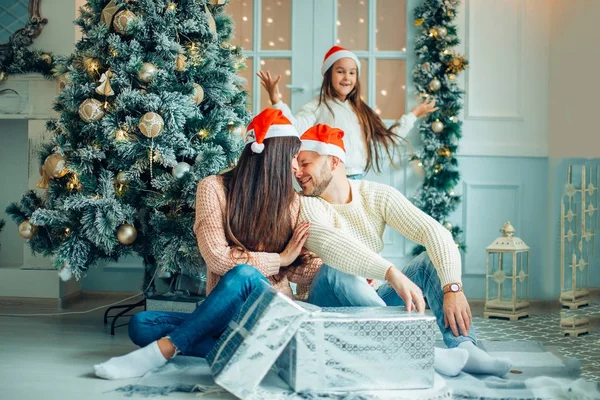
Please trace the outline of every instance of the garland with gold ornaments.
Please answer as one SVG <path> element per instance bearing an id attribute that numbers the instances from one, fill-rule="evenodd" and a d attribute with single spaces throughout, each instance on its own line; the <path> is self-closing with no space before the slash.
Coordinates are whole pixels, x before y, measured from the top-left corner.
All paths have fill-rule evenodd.
<path id="1" fill-rule="evenodd" d="M 464 93 L 458 86 L 457 77 L 469 65 L 464 55 L 457 54 L 453 48 L 459 44 L 455 22 L 456 11 L 461 0 L 423 0 L 422 4 L 414 10 L 414 24 L 419 30 L 415 40 L 416 64 L 412 72 L 413 80 L 418 94 L 422 99 L 434 98 L 439 109 L 421 122 L 419 131 L 423 146 L 413 155 L 413 163 L 423 176 L 423 184 L 412 198 L 415 205 L 441 223 L 451 232 L 458 247 L 467 250 L 460 239 L 462 229 L 449 221 L 449 216 L 457 207 L 461 198 L 455 193 L 454 189 L 460 178 L 457 160 L 455 156 L 461 136 L 461 122 L 458 115 L 462 107 L 462 97 Z M 416 246 L 412 254 L 418 254 L 425 249 L 421 246 Z"/>

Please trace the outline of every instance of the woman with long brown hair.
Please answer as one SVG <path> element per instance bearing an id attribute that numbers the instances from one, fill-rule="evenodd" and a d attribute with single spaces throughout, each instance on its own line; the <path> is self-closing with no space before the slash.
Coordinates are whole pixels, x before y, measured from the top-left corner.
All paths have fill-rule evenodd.
<path id="1" fill-rule="evenodd" d="M 265 281 L 288 295 L 292 295 L 290 280 L 304 286 L 309 284 L 321 264 L 319 259 L 306 256 L 300 266 L 291 265 L 303 253 L 302 249 L 308 235 L 308 223 L 298 223 L 300 200 L 293 187 L 293 174 L 299 169 L 296 158 L 300 147 L 299 134 L 279 110 L 267 109 L 255 117 L 248 127 L 248 140 L 235 168 L 223 175 L 207 177 L 198 184 L 194 229 L 200 251 L 207 265 L 207 297 L 191 314 L 171 312 L 144 311 L 133 316 L 129 325 L 130 339 L 141 348 L 121 357 L 116 357 L 94 367 L 97 376 L 107 379 L 123 379 L 141 376 L 152 369 L 162 366 L 178 352 L 188 355 L 204 357 L 253 291 L 263 289 Z"/>
<path id="2" fill-rule="evenodd" d="M 319 96 L 307 103 L 294 116 L 288 106 L 281 101 L 278 86 L 280 76 L 273 78 L 269 72 L 259 72 L 258 75 L 269 96 L 273 108 L 281 109 L 286 117 L 290 120 L 299 132 L 304 132 L 310 127 L 320 123 L 340 129 L 345 132 L 344 141 L 346 152 L 346 169 L 349 179 L 361 179 L 364 174 L 370 170 L 381 171 L 384 151 L 392 165 L 396 167 L 395 156 L 399 154 L 404 139 L 412 128 L 416 120 L 436 110 L 434 101 L 421 103 L 403 116 L 398 123 L 388 128 L 373 109 L 368 106 L 360 97 L 361 90 L 359 77 L 360 71 L 360 61 L 354 53 L 342 47 L 334 46 L 326 54 L 321 69 L 323 80 Z"/>

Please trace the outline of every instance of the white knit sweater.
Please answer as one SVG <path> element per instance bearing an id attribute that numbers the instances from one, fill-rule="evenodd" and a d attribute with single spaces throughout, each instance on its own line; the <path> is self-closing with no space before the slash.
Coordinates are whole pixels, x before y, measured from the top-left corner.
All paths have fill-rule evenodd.
<path id="1" fill-rule="evenodd" d="M 321 257 L 323 263 L 352 274 L 368 278 L 385 279 L 386 270 L 393 264 L 379 255 L 384 246 L 383 233 L 387 224 L 409 239 L 426 247 L 429 256 L 438 271 L 442 286 L 455 282 L 461 283 L 461 259 L 460 254 L 450 232 L 432 218 L 417 208 L 397 190 L 387 185 L 366 181 L 357 181 L 349 180 L 353 197 L 349 204 L 331 204 L 318 197 L 302 197 L 301 220 L 310 221 L 309 236 L 304 247 Z"/>
<path id="2" fill-rule="evenodd" d="M 327 101 L 334 113 L 333 116 L 325 104 L 319 105 L 319 98 L 317 97 L 304 105 L 294 117 L 289 107 L 281 101 L 273 105 L 273 108 L 282 110 L 283 114 L 287 117 L 301 135 L 311 127 L 319 123 L 327 124 L 332 127 L 338 128 L 344 131 L 344 144 L 346 151 L 346 157 L 345 166 L 348 175 L 363 174 L 367 159 L 366 146 L 363 133 L 357 117 L 349 101 Z M 406 137 L 417 119 L 415 115 L 410 112 L 401 117 L 400 124 L 396 129 L 395 133 L 402 137 Z"/>

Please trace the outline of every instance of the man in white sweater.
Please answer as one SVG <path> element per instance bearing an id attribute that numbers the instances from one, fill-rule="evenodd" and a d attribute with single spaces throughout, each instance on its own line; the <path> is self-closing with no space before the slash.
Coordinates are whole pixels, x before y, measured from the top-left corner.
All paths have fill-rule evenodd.
<path id="1" fill-rule="evenodd" d="M 432 218 L 417 208 L 398 191 L 387 185 L 366 181 L 347 180 L 344 162 L 345 156 L 342 130 L 319 124 L 306 131 L 302 137 L 302 146 L 298 158 L 299 169 L 296 178 L 303 191 L 301 219 L 310 222 L 309 236 L 304 247 L 320 256 L 324 263 L 312 283 L 308 301 L 319 306 L 369 306 L 404 305 L 410 310 L 424 311 L 424 297 L 435 316 L 448 348 L 460 348 L 447 357 L 449 372 L 465 361 L 464 371 L 504 376 L 512 366 L 510 360 L 493 358 L 477 347 L 475 333 L 471 323 L 471 311 L 461 285 L 461 261 L 460 254 L 450 232 Z M 383 235 L 386 225 L 392 227 L 412 241 L 424 245 L 427 251 L 416 258 L 401 270 L 379 255 L 384 246 Z M 372 279 L 386 280 L 377 289 Z M 464 360 L 452 360 L 453 356 Z"/>

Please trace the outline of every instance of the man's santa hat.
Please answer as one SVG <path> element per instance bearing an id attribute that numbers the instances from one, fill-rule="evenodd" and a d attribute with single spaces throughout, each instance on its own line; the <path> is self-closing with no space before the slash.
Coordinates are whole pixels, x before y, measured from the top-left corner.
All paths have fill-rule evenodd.
<path id="1" fill-rule="evenodd" d="M 301 137 L 301 150 L 314 151 L 321 155 L 330 155 L 338 157 L 343 162 L 345 162 L 345 149 L 343 141 L 344 133 L 341 129 L 331 127 L 325 124 L 317 124 L 306 131 Z"/>
<path id="2" fill-rule="evenodd" d="M 355 61 L 358 71 L 359 76 L 360 74 L 360 62 L 357 56 L 351 51 L 339 46 L 333 46 L 326 54 L 324 58 L 323 64 L 321 70 L 322 75 L 325 75 L 326 71 L 337 61 L 343 58 L 350 58 Z"/>
<path id="3" fill-rule="evenodd" d="M 276 137 L 300 137 L 298 132 L 287 118 L 283 114 L 281 110 L 271 108 L 267 108 L 253 118 L 247 128 L 246 145 L 251 144 L 251 148 L 254 153 L 261 153 L 264 149 L 264 140 Z"/>

